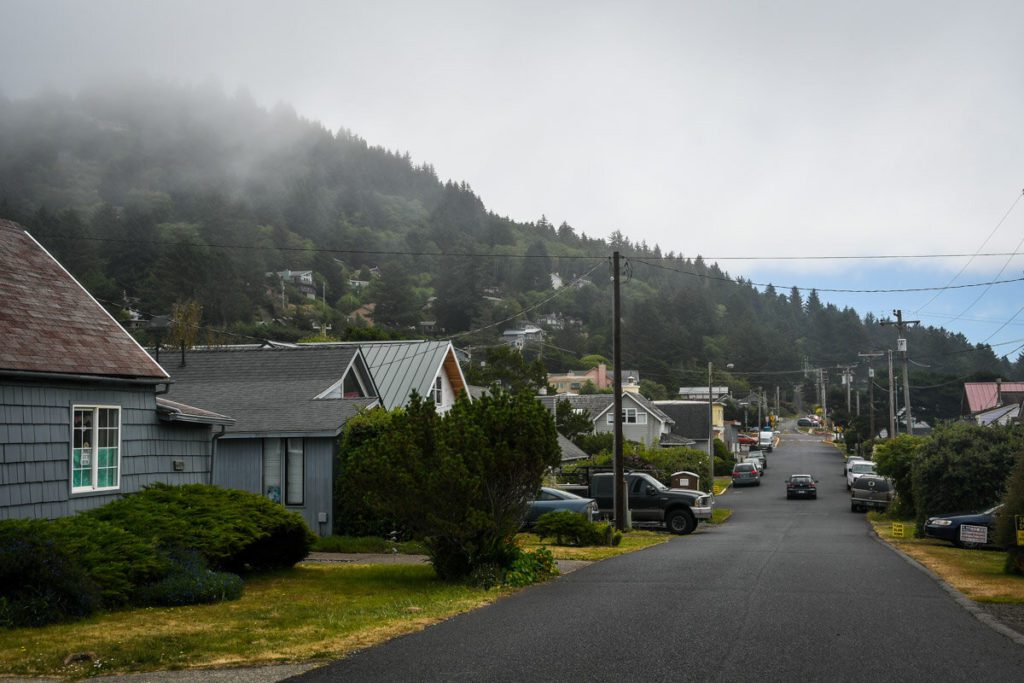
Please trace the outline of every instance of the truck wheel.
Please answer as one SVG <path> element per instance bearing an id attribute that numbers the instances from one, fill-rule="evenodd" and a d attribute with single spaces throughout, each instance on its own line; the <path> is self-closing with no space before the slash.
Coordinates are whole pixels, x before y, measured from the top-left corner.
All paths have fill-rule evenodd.
<path id="1" fill-rule="evenodd" d="M 669 513 L 666 519 L 666 526 L 667 530 L 674 534 L 681 535 L 686 535 L 691 533 L 695 529 L 696 523 L 692 515 L 689 511 L 681 510 L 677 510 Z"/>

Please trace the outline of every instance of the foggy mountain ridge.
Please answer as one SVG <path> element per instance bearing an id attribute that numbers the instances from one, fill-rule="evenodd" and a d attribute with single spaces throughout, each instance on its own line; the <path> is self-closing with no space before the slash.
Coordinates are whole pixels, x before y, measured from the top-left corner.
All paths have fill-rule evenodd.
<path id="1" fill-rule="evenodd" d="M 664 260 L 658 247 L 631 243 L 618 232 L 607 242 L 549 222 L 520 223 L 491 213 L 466 182 L 442 182 L 429 164 L 414 164 L 410 155 L 372 145 L 347 129 L 334 133 L 283 104 L 264 109 L 242 90 L 230 96 L 213 85 L 191 87 L 141 81 L 85 89 L 75 96 L 51 93 L 23 100 L 0 100 L 0 216 L 20 221 L 98 297 L 109 302 L 128 296 L 132 306 L 145 313 L 167 313 L 173 303 L 193 298 L 203 304 L 204 324 L 239 333 L 294 338 L 311 333 L 313 321 L 328 320 L 337 336 L 347 334 L 345 316 L 362 304 L 376 303 L 375 322 L 403 334 L 424 336 L 418 323 L 436 321 L 437 334 L 462 332 L 503 320 L 551 295 L 550 272 L 558 272 L 567 281 L 597 266 L 587 287 L 573 288 L 528 316 L 554 311 L 583 322 L 551 333 L 549 347 L 534 349 L 551 371 L 578 366 L 578 359 L 589 354 L 610 355 L 610 298 L 606 267 L 596 260 L 619 248 L 631 260 L 631 278 L 624 288 L 624 362 L 664 387 L 698 382 L 707 360 L 733 363 L 746 372 L 793 371 L 805 365 L 856 362 L 856 353 L 894 345 L 893 332 L 851 310 L 822 304 L 815 293 L 763 291 L 698 259 Z M 1006 377 L 1020 375 L 1021 361 L 998 360 L 989 347 L 972 347 L 962 335 L 924 326 L 910 331 L 915 355 L 931 367 L 913 372 L 929 385 L 979 372 Z M 291 308 L 279 306 L 280 294 L 264 273 L 286 269 L 313 269 L 327 289 L 327 308 L 319 308 L 288 290 Z M 365 278 L 369 266 L 378 266 L 384 277 L 359 290 L 348 282 Z M 467 340 L 479 344 L 496 343 L 503 326 Z M 481 292 L 500 292 L 500 303 L 487 303 Z M 458 258 L 458 253 L 495 254 L 494 258 Z"/>

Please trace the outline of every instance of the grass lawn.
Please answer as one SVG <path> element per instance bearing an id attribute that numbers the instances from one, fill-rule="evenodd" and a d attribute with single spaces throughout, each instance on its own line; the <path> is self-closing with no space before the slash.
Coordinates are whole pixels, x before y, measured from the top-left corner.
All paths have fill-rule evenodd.
<path id="1" fill-rule="evenodd" d="M 669 541 L 675 537 L 667 533 L 643 530 L 633 530 L 623 534 L 623 538 L 619 546 L 602 546 L 580 547 L 556 546 L 549 543 L 542 543 L 536 534 L 528 533 L 521 533 L 517 535 L 519 546 L 526 550 L 533 550 L 542 546 L 547 547 L 552 553 L 556 559 L 597 561 L 624 554 Z"/>
<path id="2" fill-rule="evenodd" d="M 912 537 L 914 525 L 912 521 L 905 522 L 906 538 L 892 537 L 892 521 L 872 512 L 868 518 L 879 536 L 933 571 L 970 599 L 981 602 L 1024 604 L 1024 577 L 1004 574 L 1003 567 L 1006 557 L 1005 552 L 994 550 L 975 550 L 959 549 L 945 542 L 932 539 Z"/>
<path id="3" fill-rule="evenodd" d="M 313 548 L 313 552 L 358 553 L 391 553 L 396 550 L 399 554 L 408 554 L 415 555 L 428 554 L 425 547 L 420 541 L 405 541 L 394 543 L 385 538 L 372 536 L 331 536 L 318 538 Z"/>
<path id="4" fill-rule="evenodd" d="M 732 515 L 732 510 L 729 508 L 716 507 L 713 511 L 712 515 L 711 524 L 720 524 L 728 520 Z"/>
<path id="5" fill-rule="evenodd" d="M 73 677 L 122 672 L 239 665 L 335 658 L 490 603 L 505 593 L 440 582 L 429 565 L 301 565 L 293 569 L 253 577 L 246 581 L 244 595 L 240 600 L 212 605 L 126 610 L 68 624 L 0 631 L 0 675 L 43 675 Z M 63 666 L 64 658 L 71 652 L 94 652 L 96 661 Z"/>

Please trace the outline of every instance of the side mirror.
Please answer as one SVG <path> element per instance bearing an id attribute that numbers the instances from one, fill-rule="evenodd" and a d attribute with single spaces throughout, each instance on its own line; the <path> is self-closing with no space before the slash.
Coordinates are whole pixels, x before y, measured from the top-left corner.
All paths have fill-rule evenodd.
<path id="1" fill-rule="evenodd" d="M 655 495 L 656 491 L 654 487 L 649 485 L 646 488 L 646 495 L 651 496 Z"/>

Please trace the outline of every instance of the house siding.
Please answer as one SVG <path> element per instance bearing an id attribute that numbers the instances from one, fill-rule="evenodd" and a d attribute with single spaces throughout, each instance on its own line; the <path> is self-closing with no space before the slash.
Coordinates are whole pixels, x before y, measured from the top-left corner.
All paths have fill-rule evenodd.
<path id="1" fill-rule="evenodd" d="M 332 523 L 333 464 L 336 445 L 336 439 L 323 437 L 310 437 L 303 440 L 304 456 L 304 503 L 300 506 L 285 506 L 290 510 L 300 513 L 313 532 L 323 536 L 331 533 Z M 221 486 L 263 495 L 262 469 L 263 457 L 263 438 L 235 438 L 225 437 L 217 441 L 214 469 L 214 483 Z M 326 522 L 319 522 L 320 513 L 326 514 Z"/>
<path id="2" fill-rule="evenodd" d="M 0 518 L 57 518 L 96 507 L 155 482 L 174 484 L 209 483 L 210 426 L 183 423 L 165 424 L 157 418 L 154 387 L 146 385 L 94 385 L 87 382 L 48 383 L 3 379 L 0 383 Z M 117 405 L 121 410 L 121 464 L 119 489 L 110 492 L 72 494 L 70 482 L 71 440 L 71 410 L 74 405 Z M 184 471 L 174 471 L 175 460 L 184 462 Z"/>

